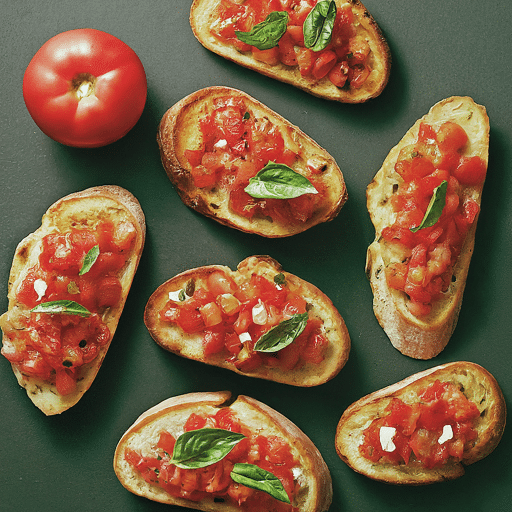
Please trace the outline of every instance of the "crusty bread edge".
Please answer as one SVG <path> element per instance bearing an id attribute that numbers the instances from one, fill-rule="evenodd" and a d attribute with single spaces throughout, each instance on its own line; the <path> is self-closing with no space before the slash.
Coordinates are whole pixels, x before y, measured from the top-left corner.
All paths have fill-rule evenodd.
<path id="1" fill-rule="evenodd" d="M 336 430 L 335 445 L 338 456 L 353 470 L 370 478 L 391 484 L 422 485 L 458 478 L 464 474 L 464 466 L 479 461 L 491 453 L 500 442 L 506 423 L 506 403 L 502 392 L 494 376 L 481 366 L 475 363 L 463 361 L 457 361 L 437 366 L 412 375 L 396 383 L 362 397 L 347 408 L 341 417 Z M 465 454 L 461 463 L 450 462 L 444 467 L 431 469 L 372 463 L 359 454 L 358 447 L 361 441 L 363 431 L 375 417 L 380 416 L 393 397 L 405 398 L 408 404 L 414 400 L 414 392 L 439 378 L 443 381 L 449 381 L 462 387 L 463 393 L 476 404 L 482 414 L 477 421 L 478 438 L 476 444 Z"/>
<path id="2" fill-rule="evenodd" d="M 104 185 L 89 188 L 81 191 L 69 194 L 52 204 L 42 218 L 41 226 L 34 232 L 23 239 L 17 246 L 10 271 L 8 290 L 9 303 L 8 310 L 18 307 L 14 292 L 24 273 L 34 263 L 40 240 L 47 234 L 47 230 L 52 228 L 54 216 L 59 214 L 59 210 L 66 207 L 66 203 L 79 201 L 84 198 L 105 198 L 116 203 L 127 212 L 133 220 L 137 233 L 137 240 L 133 255 L 123 276 L 123 294 L 120 304 L 108 314 L 106 322 L 111 332 L 111 338 L 109 342 L 100 348 L 98 356 L 92 361 L 82 367 L 81 376 L 77 383 L 76 391 L 68 395 L 61 396 L 55 391 L 55 386 L 39 378 L 22 374 L 15 364 L 11 366 L 20 386 L 26 389 L 27 394 L 34 404 L 46 415 L 53 415 L 62 413 L 77 403 L 92 384 L 103 362 L 113 337 L 144 247 L 146 232 L 145 217 L 139 202 L 129 191 L 116 185 Z M 36 251 L 29 255 L 31 250 Z"/>
<path id="3" fill-rule="evenodd" d="M 156 501 L 211 512 L 234 512 L 240 509 L 236 506 L 212 501 L 214 500 L 194 502 L 181 498 L 172 497 L 160 488 L 150 485 L 124 461 L 124 451 L 131 439 L 154 421 L 168 415 L 170 424 L 172 423 L 173 413 L 185 411 L 200 413 L 211 412 L 210 407 L 214 409 L 230 406 L 237 412 L 240 419 L 244 424 L 244 414 L 250 414 L 252 423 L 258 423 L 258 432 L 264 435 L 267 432 L 280 435 L 287 441 L 295 452 L 299 454 L 307 487 L 307 495 L 301 494 L 296 498 L 301 502 L 300 510 L 307 512 L 323 512 L 328 510 L 332 500 L 332 482 L 329 470 L 319 451 L 306 434 L 285 416 L 256 399 L 241 395 L 234 400 L 228 390 L 218 392 L 195 392 L 169 398 L 142 414 L 122 436 L 116 447 L 113 462 L 114 470 L 121 484 L 132 493 Z"/>
<path id="4" fill-rule="evenodd" d="M 302 387 L 310 387 L 320 385 L 334 378 L 348 361 L 351 345 L 350 336 L 344 320 L 330 299 L 315 286 L 292 274 L 283 270 L 280 264 L 270 256 L 250 256 L 238 264 L 237 271 L 233 271 L 227 266 L 213 265 L 187 270 L 170 279 L 158 287 L 148 300 L 144 314 L 144 321 L 151 336 L 161 347 L 177 355 L 230 370 L 241 375 Z M 167 302 L 169 291 L 175 291 L 183 288 L 190 278 L 201 278 L 217 270 L 221 270 L 236 279 L 237 274 L 260 273 L 283 273 L 287 282 L 294 288 L 300 287 L 307 302 L 313 305 L 312 313 L 323 318 L 329 344 L 328 353 L 323 363 L 319 365 L 308 364 L 298 370 L 286 371 L 275 368 L 261 367 L 251 372 L 244 372 L 236 368 L 233 364 L 226 361 L 224 354 L 215 354 L 205 359 L 202 350 L 202 335 L 187 336 L 177 327 L 159 320 L 159 312 Z"/>
<path id="5" fill-rule="evenodd" d="M 316 82 L 303 78 L 296 67 L 289 67 L 283 64 L 272 66 L 254 59 L 249 53 L 245 54 L 238 51 L 233 47 L 223 44 L 210 34 L 209 27 L 212 14 L 220 0 L 194 0 L 190 12 L 190 24 L 196 38 L 204 47 L 230 61 L 269 77 L 294 86 L 310 94 L 324 99 L 348 103 L 360 103 L 365 102 L 380 95 L 388 82 L 391 68 L 391 53 L 387 42 L 378 24 L 362 3 L 358 0 L 336 1 L 338 7 L 346 3 L 350 4 L 360 27 L 358 33 L 368 34 L 365 38 L 370 44 L 376 64 L 374 73 L 360 89 L 337 88 L 326 78 Z"/>
<path id="6" fill-rule="evenodd" d="M 394 347 L 403 354 L 416 359 L 430 359 L 438 355 L 446 346 L 456 326 L 461 305 L 474 246 L 478 215 L 468 232 L 453 272 L 454 278 L 449 290 L 433 309 L 432 313 L 423 319 L 418 319 L 407 311 L 402 293 L 388 288 L 385 275 L 385 266 L 380 248 L 380 236 L 385 223 L 378 201 L 390 196 L 393 183 L 398 183 L 399 179 L 394 169 L 394 165 L 403 146 L 414 142 L 421 122 L 438 122 L 452 119 L 440 117 L 451 113 L 456 118 L 459 112 L 471 111 L 484 131 L 481 135 L 481 140 L 473 141 L 470 146 L 471 154 L 478 154 L 487 164 L 488 158 L 489 134 L 489 121 L 485 108 L 468 97 L 453 96 L 445 99 L 432 106 L 428 113 L 414 123 L 401 140 L 389 153 L 380 169 L 367 189 L 367 204 L 371 219 L 375 227 L 375 241 L 367 248 L 366 271 L 374 295 L 373 304 L 375 315 Z M 480 205 L 483 186 L 473 187 L 472 196 Z"/>
<path id="7" fill-rule="evenodd" d="M 166 173 L 184 204 L 204 215 L 211 218 L 224 225 L 246 232 L 270 238 L 285 237 L 300 233 L 318 224 L 334 220 L 349 197 L 342 172 L 333 157 L 315 141 L 296 126 L 253 97 L 240 90 L 224 86 L 211 86 L 196 91 L 183 98 L 167 110 L 160 121 L 157 133 L 157 142 L 159 146 L 162 164 Z M 177 149 L 183 137 L 192 137 L 187 126 L 182 126 L 188 110 L 205 105 L 215 96 L 229 96 L 242 98 L 251 108 L 268 116 L 273 124 L 292 130 L 297 141 L 305 148 L 325 160 L 330 178 L 329 185 L 331 189 L 328 206 L 304 223 L 290 226 L 255 218 L 249 219 L 236 214 L 230 210 L 224 199 L 220 197 L 220 204 L 214 204 L 215 194 L 195 187 L 191 176 L 189 163 L 178 158 Z"/>

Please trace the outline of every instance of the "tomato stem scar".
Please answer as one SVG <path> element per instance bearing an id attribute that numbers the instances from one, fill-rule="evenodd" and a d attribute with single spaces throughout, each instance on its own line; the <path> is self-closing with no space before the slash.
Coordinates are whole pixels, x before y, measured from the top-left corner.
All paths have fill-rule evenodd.
<path id="1" fill-rule="evenodd" d="M 88 73 L 79 73 L 72 78 L 71 85 L 71 89 L 75 94 L 79 101 L 80 100 L 93 94 L 95 89 L 96 77 Z"/>

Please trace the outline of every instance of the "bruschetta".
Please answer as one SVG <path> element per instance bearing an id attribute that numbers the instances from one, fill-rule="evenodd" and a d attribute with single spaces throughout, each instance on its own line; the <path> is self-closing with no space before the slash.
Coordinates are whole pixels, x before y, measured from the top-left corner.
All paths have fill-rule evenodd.
<path id="1" fill-rule="evenodd" d="M 452 362 L 423 371 L 364 397 L 349 406 L 340 419 L 336 433 L 335 444 L 338 456 L 354 470 L 372 479 L 392 484 L 423 485 L 457 478 L 465 474 L 464 466 L 477 462 L 491 453 L 497 446 L 503 434 L 506 421 L 506 404 L 498 383 L 489 372 L 477 364 L 468 362 Z"/>
<path id="2" fill-rule="evenodd" d="M 476 104 L 470 97 L 451 97 L 434 105 L 426 115 L 416 122 L 397 145 L 392 149 L 367 189 L 367 205 L 375 230 L 375 240 L 368 248 L 366 270 L 374 295 L 373 303 L 375 315 L 395 348 L 405 355 L 419 359 L 429 359 L 439 354 L 446 346 L 456 326 L 474 246 L 477 222 L 480 210 L 482 191 L 487 171 L 489 138 L 489 120 L 484 107 Z"/>
<path id="3" fill-rule="evenodd" d="M 105 357 L 115 331 L 142 252 L 145 238 L 145 220 L 140 204 L 130 192 L 118 186 L 98 186 L 65 196 L 52 205 L 43 216 L 41 226 L 19 243 L 16 249 L 10 273 L 8 288 L 8 310 L 0 318 L 3 340 L 2 353 L 9 361 L 20 385 L 25 388 L 29 397 L 37 407 L 47 415 L 59 414 L 76 404 L 91 385 Z"/>
<path id="4" fill-rule="evenodd" d="M 347 198 L 347 191 L 342 173 L 332 156 L 299 129 L 255 99 L 239 90 L 220 86 L 202 89 L 182 99 L 165 113 L 160 123 L 157 138 L 164 168 L 183 202 L 188 206 L 222 224 L 247 232 L 267 237 L 284 237 L 300 233 L 311 227 L 336 217 Z"/>
<path id="5" fill-rule="evenodd" d="M 390 75 L 391 57 L 389 47 L 383 34 L 373 17 L 359 0 L 343 1 L 294 0 L 285 2 L 280 0 L 267 0 L 244 2 L 233 0 L 194 0 L 190 14 L 190 23 L 195 36 L 204 47 L 229 60 L 267 76 L 292 85 L 321 98 L 348 103 L 361 103 L 379 95 L 387 84 Z"/>
<path id="6" fill-rule="evenodd" d="M 328 297 L 313 285 L 283 270 L 275 260 L 267 256 L 251 256 L 241 262 L 236 271 L 222 265 L 211 265 L 185 271 L 159 286 L 149 299 L 145 311 L 145 324 L 154 340 L 165 349 L 183 357 L 228 369 L 243 375 L 304 387 L 319 385 L 333 378 L 345 364 L 349 356 L 350 338 L 343 319 Z"/>
<path id="7" fill-rule="evenodd" d="M 290 420 L 261 402 L 246 396 L 231 397 L 231 392 L 192 393 L 170 398 L 143 413 L 121 438 L 115 451 L 114 462 L 115 472 L 122 485 L 132 493 L 158 502 L 206 511 L 227 512 L 290 512 L 295 509 L 304 512 L 327 512 L 332 500 L 332 486 L 330 473 L 319 451 L 308 437 Z"/>

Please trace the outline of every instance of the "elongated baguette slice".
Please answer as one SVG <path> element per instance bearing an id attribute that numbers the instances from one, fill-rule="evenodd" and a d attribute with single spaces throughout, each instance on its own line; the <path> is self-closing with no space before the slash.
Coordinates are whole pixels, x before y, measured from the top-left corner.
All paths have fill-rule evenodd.
<path id="1" fill-rule="evenodd" d="M 34 232 L 21 241 L 16 249 L 10 273 L 8 288 L 9 303 L 7 312 L 0 317 L 0 323 L 3 333 L 3 354 L 8 356 L 20 342 L 19 337 L 24 328 L 24 323 L 30 316 L 30 309 L 17 299 L 17 293 L 32 267 L 38 264 L 43 245 L 42 240 L 48 234 L 65 235 L 73 228 L 95 230 L 101 221 L 112 221 L 115 226 L 120 226 L 118 233 L 134 233 L 133 240 L 125 263 L 117 275 L 121 285 L 121 297 L 115 306 L 101 308 L 98 313 L 109 332 L 108 341 L 100 346 L 96 357 L 82 366 L 78 371 L 75 388 L 70 394 L 61 395 L 57 390 L 54 379 L 46 380 L 27 373 L 21 370 L 19 364 L 11 362 L 13 370 L 20 385 L 25 388 L 29 397 L 37 407 L 47 415 L 59 414 L 76 404 L 91 385 L 106 355 L 117 326 L 139 262 L 145 239 L 145 218 L 138 200 L 128 191 L 116 185 L 105 185 L 91 188 L 65 196 L 53 204 L 43 216 L 41 226 Z M 79 293 L 77 288 L 72 293 Z M 41 297 L 40 302 L 47 301 Z M 71 285 L 76 288 L 76 283 Z"/>
<path id="2" fill-rule="evenodd" d="M 232 88 L 218 86 L 205 88 L 189 95 L 177 103 L 165 113 L 160 123 L 157 137 L 164 169 L 183 202 L 194 210 L 223 224 L 243 231 L 267 237 L 285 237 L 302 232 L 318 224 L 335 218 L 348 197 L 346 186 L 342 173 L 332 156 L 298 128 L 260 102 L 243 92 Z M 287 219 L 280 216 L 270 217 L 264 212 L 246 216 L 235 210 L 230 203 L 230 194 L 241 173 L 240 169 L 253 159 L 245 132 L 239 141 L 246 145 L 242 155 L 236 158 L 229 146 L 222 155 L 230 155 L 231 160 L 224 162 L 223 176 L 211 186 L 201 187 L 196 186 L 191 164 L 185 154 L 187 150 L 197 151 L 205 146 L 200 124 L 213 110 L 220 100 L 233 105 L 243 101 L 245 113 L 243 123 L 250 123 L 260 131 L 259 138 L 276 130 L 284 140 L 284 148 L 298 155 L 291 167 L 296 173 L 308 177 L 313 172 L 314 177 L 323 189 L 323 195 L 315 204 L 308 219 L 302 218 L 300 209 L 296 214 L 288 214 Z M 273 201 L 287 203 L 289 199 L 274 199 Z M 226 139 L 220 139 L 219 143 L 227 144 Z M 248 206 L 249 210 L 255 207 L 256 203 Z M 261 169 L 255 167 L 254 175 Z M 301 198 L 289 200 L 295 202 Z"/>
<path id="3" fill-rule="evenodd" d="M 436 103 L 426 115 L 419 119 L 387 156 L 381 168 L 367 188 L 367 206 L 375 231 L 375 239 L 367 251 L 366 271 L 374 295 L 373 306 L 376 317 L 395 348 L 405 355 L 419 359 L 430 359 L 439 354 L 446 346 L 456 326 L 475 242 L 475 235 L 484 180 L 476 185 L 459 186 L 460 205 L 470 200 L 478 206 L 478 211 L 466 234 L 457 259 L 452 269 L 451 281 L 441 297 L 433 302 L 431 312 L 424 316 L 416 316 L 409 311 L 407 294 L 389 286 L 386 277 L 386 269 L 389 265 L 402 259 L 403 255 L 382 237 L 383 230 L 395 221 L 397 214 L 393 209 L 392 199 L 403 180 L 394 168 L 402 149 L 414 144 L 417 139 L 421 123 L 425 123 L 437 129 L 447 121 L 456 123 L 464 129 L 469 139 L 460 154 L 465 157 L 480 157 L 487 168 L 489 140 L 489 120 L 484 107 L 475 103 L 471 98 L 454 96 Z"/>
<path id="4" fill-rule="evenodd" d="M 163 348 L 180 356 L 231 370 L 239 374 L 297 386 L 308 387 L 324 383 L 336 376 L 348 359 L 350 348 L 350 338 L 345 322 L 328 297 L 313 285 L 283 270 L 279 263 L 267 256 L 251 256 L 240 262 L 236 271 L 232 271 L 229 267 L 218 265 L 206 266 L 185 271 L 162 284 L 150 297 L 146 306 L 144 319 L 146 326 L 154 340 Z M 176 324 L 162 320 L 161 313 L 168 302 L 170 295 L 176 297 L 180 291 L 189 290 L 191 282 L 196 290 L 207 287 L 209 277 L 216 272 L 222 273 L 243 288 L 249 284 L 252 276 L 264 277 L 271 284 L 278 275 L 284 278 L 284 286 L 288 291 L 301 296 L 306 302 L 306 309 L 310 321 L 319 321 L 321 325 L 319 331 L 324 338 L 326 343 L 322 361 L 299 360 L 295 366 L 262 364 L 256 368 L 238 363 L 242 360 L 242 354 L 254 356 L 252 348 L 247 353 L 244 348 L 237 357 L 225 350 L 205 355 L 204 335 L 202 331 L 188 334 Z M 264 301 L 266 310 L 270 316 L 271 307 Z M 244 333 L 239 333 L 240 343 L 245 346 L 243 339 Z M 254 339 L 252 345 L 258 340 Z"/>
<path id="5" fill-rule="evenodd" d="M 281 414 L 258 400 L 240 395 L 235 400 L 227 390 L 222 392 L 200 392 L 187 394 L 170 398 L 153 407 L 140 416 L 121 438 L 115 451 L 114 460 L 114 470 L 122 485 L 132 493 L 158 502 L 186 507 L 211 512 L 231 512 L 246 510 L 232 501 L 209 498 L 204 498 L 197 502 L 180 497 L 173 497 L 160 487 L 149 483 L 125 460 L 126 450 L 133 450 L 143 455 L 149 455 L 158 442 L 160 432 L 164 430 L 177 437 L 182 434 L 185 422 L 192 413 L 203 416 L 216 414 L 221 409 L 229 408 L 239 421 L 242 426 L 262 436 L 277 436 L 289 444 L 292 454 L 299 464 L 293 471 L 295 480 L 299 487 L 291 505 L 304 512 L 323 512 L 328 510 L 332 500 L 332 483 L 328 468 L 319 451 L 302 430 Z"/>
<path id="6" fill-rule="evenodd" d="M 276 61 L 259 58 L 255 58 L 251 50 L 240 50 L 216 36 L 215 32 L 221 22 L 217 13 L 221 0 L 194 0 L 190 13 L 190 23 L 195 36 L 204 47 L 221 56 L 242 66 L 258 72 L 264 75 L 292 85 L 311 94 L 325 99 L 348 103 L 361 103 L 379 95 L 388 82 L 391 66 L 391 54 L 386 40 L 380 28 L 370 13 L 359 0 L 335 0 L 338 11 L 348 6 L 352 12 L 353 20 L 353 27 L 343 43 L 347 47 L 349 40 L 357 41 L 359 45 L 363 43 L 369 53 L 366 59 L 365 66 L 369 67 L 370 73 L 362 85 L 349 84 L 350 79 L 342 86 L 334 85 L 327 74 L 320 79 L 321 73 L 316 77 L 310 72 L 301 71 L 293 59 L 284 64 L 282 58 Z M 358 50 L 349 50 L 345 63 L 351 62 Z M 304 50 L 304 44 L 300 42 L 300 49 L 296 42 L 291 51 L 299 52 Z M 296 4 L 291 10 L 301 9 L 305 6 Z M 346 66 L 345 73 L 351 73 Z M 280 46 L 284 45 L 281 39 Z"/>
<path id="7" fill-rule="evenodd" d="M 501 389 L 493 376 L 481 366 L 470 362 L 453 362 L 431 368 L 411 376 L 399 382 L 365 396 L 348 407 L 338 422 L 335 443 L 338 456 L 354 470 L 370 478 L 392 484 L 423 485 L 458 478 L 464 474 L 464 466 L 479 461 L 491 453 L 497 446 L 503 434 L 506 422 L 506 405 Z M 372 462 L 361 455 L 359 448 L 363 441 L 363 431 L 374 419 L 383 415 L 386 408 L 395 397 L 410 405 L 418 401 L 417 392 L 437 380 L 451 383 L 461 390 L 465 397 L 476 405 L 480 413 L 474 426 L 477 436 L 469 449 L 465 449 L 460 463 L 450 457 L 445 465 L 429 469 L 410 461 L 408 465 L 376 462 Z"/>

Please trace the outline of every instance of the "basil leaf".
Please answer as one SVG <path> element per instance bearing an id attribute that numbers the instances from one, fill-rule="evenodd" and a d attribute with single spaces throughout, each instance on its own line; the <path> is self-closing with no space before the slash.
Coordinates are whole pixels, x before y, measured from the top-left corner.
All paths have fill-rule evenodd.
<path id="1" fill-rule="evenodd" d="M 252 178 L 250 178 L 248 186 L 244 190 L 250 195 L 255 198 L 274 199 L 290 199 L 309 193 L 314 194 L 319 193 L 307 178 L 296 172 L 286 165 L 270 162 Z"/>
<path id="2" fill-rule="evenodd" d="M 446 202 L 447 182 L 445 179 L 439 186 L 434 189 L 433 195 L 430 201 L 423 219 L 419 226 L 411 228 L 409 230 L 415 233 L 421 229 L 433 226 L 439 219 L 441 215 Z"/>
<path id="3" fill-rule="evenodd" d="M 222 429 L 210 428 L 204 428 L 202 429 L 194 430 L 183 433 L 176 441 L 170 462 L 178 467 L 188 469 L 193 469 L 206 467 L 215 463 L 223 459 L 245 436 L 241 434 Z"/>
<path id="4" fill-rule="evenodd" d="M 331 40 L 337 11 L 335 2 L 332 0 L 330 1 L 322 1 L 318 2 L 308 15 L 303 26 L 304 42 L 305 46 L 313 51 L 317 52 L 325 49 Z"/>
<path id="5" fill-rule="evenodd" d="M 236 37 L 241 41 L 252 46 L 254 46 L 260 50 L 266 50 L 277 46 L 280 39 L 286 31 L 288 20 L 288 13 L 285 11 L 273 11 L 267 16 L 265 20 L 253 26 L 253 27 L 249 32 L 235 31 Z"/>
<path id="6" fill-rule="evenodd" d="M 56 301 L 51 301 L 42 303 L 31 309 L 31 312 L 39 313 L 56 314 L 65 314 L 76 315 L 84 317 L 89 317 L 91 314 L 85 307 L 72 300 L 60 300 Z"/>
<path id="7" fill-rule="evenodd" d="M 308 318 L 308 312 L 301 314 L 295 314 L 289 319 L 283 321 L 262 335 L 258 340 L 254 346 L 254 350 L 258 352 L 276 352 L 284 348 L 289 345 L 302 333 L 306 326 Z"/>
<path id="8" fill-rule="evenodd" d="M 82 267 L 79 272 L 80 276 L 88 272 L 96 261 L 100 253 L 99 246 L 98 244 L 91 248 L 85 256 Z"/>
<path id="9" fill-rule="evenodd" d="M 281 482 L 276 476 L 269 472 L 252 464 L 244 463 L 236 463 L 230 475 L 234 482 L 244 485 L 251 488 L 265 492 L 277 500 L 290 504 L 290 499 Z"/>
<path id="10" fill-rule="evenodd" d="M 275 284 L 279 286 L 282 286 L 286 285 L 286 280 L 285 276 L 282 272 L 275 275 L 273 280 Z"/>

